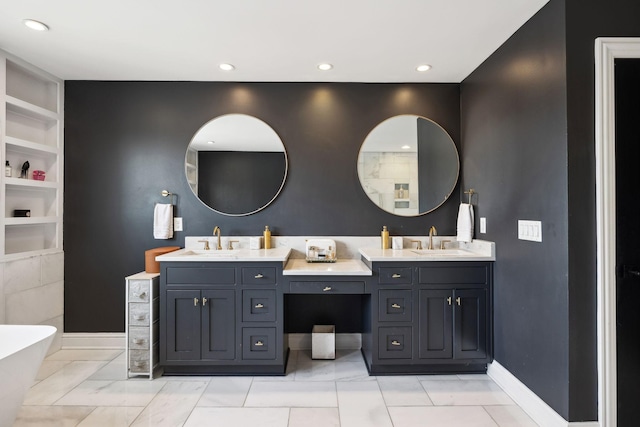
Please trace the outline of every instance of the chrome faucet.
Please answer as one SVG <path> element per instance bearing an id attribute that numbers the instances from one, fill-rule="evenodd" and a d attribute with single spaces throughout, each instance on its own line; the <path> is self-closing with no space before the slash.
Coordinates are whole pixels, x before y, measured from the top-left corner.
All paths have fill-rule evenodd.
<path id="1" fill-rule="evenodd" d="M 217 250 L 222 250 L 221 241 L 220 233 L 221 235 L 221 230 L 219 226 L 215 226 L 213 233 L 216 237 L 217 235 Z"/>
<path id="2" fill-rule="evenodd" d="M 437 236 L 437 230 L 435 226 L 431 226 L 431 227 L 429 230 L 429 241 L 428 248 L 429 250 L 433 250 L 434 249 L 433 242 L 433 236 Z"/>

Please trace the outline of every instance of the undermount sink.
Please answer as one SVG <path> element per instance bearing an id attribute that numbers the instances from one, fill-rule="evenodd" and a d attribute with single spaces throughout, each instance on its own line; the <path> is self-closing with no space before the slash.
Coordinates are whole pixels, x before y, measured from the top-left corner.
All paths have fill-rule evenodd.
<path id="1" fill-rule="evenodd" d="M 424 250 L 412 250 L 412 252 L 418 255 L 423 256 L 441 257 L 444 256 L 466 256 L 473 255 L 473 253 L 469 251 L 462 249 L 433 249 L 431 250 L 428 249 Z"/>

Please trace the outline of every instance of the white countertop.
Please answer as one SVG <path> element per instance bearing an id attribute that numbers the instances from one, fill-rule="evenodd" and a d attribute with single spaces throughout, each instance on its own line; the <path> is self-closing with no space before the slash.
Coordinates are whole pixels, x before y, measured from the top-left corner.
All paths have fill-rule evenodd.
<path id="1" fill-rule="evenodd" d="M 479 250 L 473 250 L 464 248 L 446 249 L 442 250 L 438 249 L 428 250 L 404 249 L 395 250 L 393 249 L 367 248 L 362 248 L 358 251 L 365 259 L 371 262 L 388 262 L 392 261 L 409 262 L 450 261 L 495 261 L 495 252 L 492 250 L 487 251 Z"/>
<path id="2" fill-rule="evenodd" d="M 260 249 L 254 250 L 246 249 L 224 250 L 208 250 L 182 249 L 162 255 L 156 257 L 156 261 L 162 262 L 169 261 L 204 262 L 285 262 L 289 257 L 292 248 L 284 247 L 278 247 L 271 249 Z"/>
<path id="3" fill-rule="evenodd" d="M 287 276 L 296 275 L 316 275 L 361 276 L 371 276 L 372 272 L 362 261 L 355 259 L 339 259 L 333 263 L 309 263 L 304 259 L 290 259 L 284 268 L 283 275 Z"/>

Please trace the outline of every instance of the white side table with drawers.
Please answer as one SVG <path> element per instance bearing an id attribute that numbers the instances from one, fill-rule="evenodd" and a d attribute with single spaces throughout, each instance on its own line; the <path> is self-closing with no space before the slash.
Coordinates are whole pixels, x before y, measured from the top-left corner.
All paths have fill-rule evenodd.
<path id="1" fill-rule="evenodd" d="M 127 377 L 144 375 L 152 379 L 159 360 L 158 332 L 159 318 L 159 280 L 160 274 L 142 272 L 125 278 L 126 288 L 126 316 L 125 325 L 126 341 Z"/>

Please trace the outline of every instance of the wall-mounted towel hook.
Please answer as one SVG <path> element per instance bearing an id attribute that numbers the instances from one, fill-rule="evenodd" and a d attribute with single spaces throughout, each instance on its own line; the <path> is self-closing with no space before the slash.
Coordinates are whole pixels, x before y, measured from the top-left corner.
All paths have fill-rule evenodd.
<path id="1" fill-rule="evenodd" d="M 474 189 L 470 189 L 466 191 L 464 191 L 464 194 L 468 194 L 468 202 L 471 206 L 472 202 L 472 198 L 473 194 L 477 194 L 476 193 Z"/>
<path id="2" fill-rule="evenodd" d="M 176 205 L 177 201 L 177 195 L 166 190 L 162 190 L 161 194 L 164 198 L 165 197 L 171 196 L 172 204 L 175 205 Z"/>

